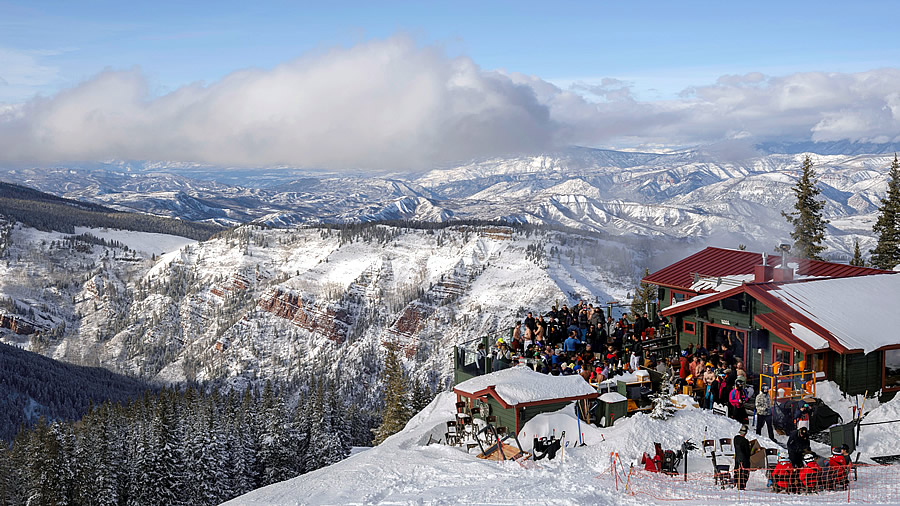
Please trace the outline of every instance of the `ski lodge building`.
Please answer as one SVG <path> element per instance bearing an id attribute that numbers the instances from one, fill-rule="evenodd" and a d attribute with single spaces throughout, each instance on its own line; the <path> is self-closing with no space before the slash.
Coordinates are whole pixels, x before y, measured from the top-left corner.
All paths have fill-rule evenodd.
<path id="1" fill-rule="evenodd" d="M 527 367 L 515 367 L 488 374 L 473 377 L 456 385 L 453 390 L 459 400 L 465 399 L 470 407 L 480 407 L 483 413 L 496 416 L 498 426 L 508 427 L 517 434 L 525 424 L 540 413 L 553 412 L 563 408 L 573 401 L 594 399 L 599 396 L 598 391 L 579 375 L 565 376 L 553 376 L 536 372 Z"/>
<path id="2" fill-rule="evenodd" d="M 900 275 L 891 271 L 712 247 L 707 248 L 647 276 L 641 281 L 658 286 L 660 313 L 670 319 L 682 350 L 691 344 L 709 349 L 728 342 L 736 358 L 742 358 L 748 374 L 771 374 L 774 363 L 795 367 L 803 360 L 806 370 L 816 371 L 816 378 L 835 381 L 846 394 L 874 393 L 879 390 L 892 393 L 900 390 Z"/>

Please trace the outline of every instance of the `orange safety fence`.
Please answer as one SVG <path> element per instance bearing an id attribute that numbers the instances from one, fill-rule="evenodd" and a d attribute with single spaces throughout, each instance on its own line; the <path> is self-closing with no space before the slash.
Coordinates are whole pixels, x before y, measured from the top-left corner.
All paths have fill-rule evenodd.
<path id="1" fill-rule="evenodd" d="M 625 471 L 619 463 L 609 473 L 598 477 L 616 482 L 616 490 L 626 495 L 662 502 L 673 501 L 694 502 L 715 501 L 770 503 L 794 503 L 798 501 L 822 503 L 900 504 L 900 465 L 854 465 L 853 469 L 839 468 L 823 468 L 819 473 L 800 480 L 795 471 L 786 481 L 787 489 L 775 490 L 769 478 L 771 470 L 759 469 L 750 470 L 744 490 L 735 486 L 736 476 L 733 470 L 726 474 L 712 472 L 689 472 L 686 480 L 684 474 L 672 475 L 647 471 L 634 467 Z"/>

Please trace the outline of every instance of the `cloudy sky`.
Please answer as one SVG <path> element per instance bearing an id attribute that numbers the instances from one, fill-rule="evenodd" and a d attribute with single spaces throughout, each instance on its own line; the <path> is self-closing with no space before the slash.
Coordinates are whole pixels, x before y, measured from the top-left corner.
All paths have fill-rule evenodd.
<path id="1" fill-rule="evenodd" d="M 483 157 L 535 152 L 573 144 L 617 148 L 687 146 L 725 141 L 797 140 L 900 141 L 900 48 L 893 23 L 900 11 L 897 2 L 867 2 L 856 8 L 842 2 L 464 2 L 260 2 L 121 2 L 0 2 L 0 165 L 41 164 L 117 159 L 191 161 L 226 165 L 343 168 L 417 169 Z"/>

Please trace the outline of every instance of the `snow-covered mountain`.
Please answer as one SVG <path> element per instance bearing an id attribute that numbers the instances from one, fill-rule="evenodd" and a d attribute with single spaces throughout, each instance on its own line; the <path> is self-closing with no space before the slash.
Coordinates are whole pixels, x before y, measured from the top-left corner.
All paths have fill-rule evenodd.
<path id="1" fill-rule="evenodd" d="M 101 366 L 127 374 L 168 383 L 202 381 L 239 386 L 271 379 L 285 385 L 298 385 L 310 377 L 329 378 L 340 384 L 346 396 L 359 400 L 363 408 L 374 408 L 378 400 L 370 391 L 378 383 L 383 343 L 398 344 L 413 375 L 438 389 L 448 385 L 452 374 L 450 354 L 453 344 L 509 328 L 522 313 L 584 298 L 599 304 L 625 299 L 654 253 L 640 243 L 522 227 L 452 225 L 432 230 L 366 224 L 341 230 L 324 228 L 272 229 L 246 225 L 203 242 L 143 233 L 77 229 L 96 238 L 89 241 L 56 232 L 43 232 L 10 223 L 6 229 L 9 244 L 0 263 L 0 293 L 10 324 L 1 339 L 67 362 Z"/>
<path id="2" fill-rule="evenodd" d="M 761 250 L 788 239 L 788 225 L 779 213 L 792 207 L 794 197 L 791 190 L 806 152 L 782 154 L 799 146 L 786 146 L 780 152 L 730 160 L 716 150 L 700 149 L 669 153 L 641 153 L 575 148 L 541 155 L 481 160 L 413 175 L 340 174 L 280 169 L 236 170 L 223 170 L 180 164 L 126 164 L 89 168 L 9 170 L 1 177 L 59 195 L 100 203 L 116 208 L 223 224 L 257 222 L 276 227 L 290 227 L 300 224 L 404 220 L 438 222 L 454 220 L 499 220 L 569 227 L 615 235 L 699 239 L 731 246 L 744 244 Z M 831 259 L 848 259 L 856 239 L 864 252 L 873 247 L 871 225 L 887 187 L 886 174 L 892 158 L 882 147 L 874 154 L 858 154 L 859 146 L 844 146 L 849 154 L 813 154 L 826 206 L 826 218 L 832 219 L 827 239 Z M 839 146 L 819 146 L 824 153 L 839 152 Z"/>

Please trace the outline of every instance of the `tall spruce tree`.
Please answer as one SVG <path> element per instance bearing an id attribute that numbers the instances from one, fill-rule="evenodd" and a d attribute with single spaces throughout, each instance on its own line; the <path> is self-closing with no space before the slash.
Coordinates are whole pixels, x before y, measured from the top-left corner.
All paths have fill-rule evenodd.
<path id="1" fill-rule="evenodd" d="M 410 416 L 407 392 L 409 388 L 409 383 L 402 364 L 397 354 L 396 345 L 388 344 L 385 356 L 383 373 L 384 383 L 384 405 L 382 413 L 382 422 L 375 431 L 374 445 L 379 444 L 392 435 L 403 429 Z"/>
<path id="2" fill-rule="evenodd" d="M 647 309 L 647 305 L 656 302 L 658 290 L 656 286 L 648 283 L 641 282 L 635 293 L 635 295 L 632 301 L 631 309 L 632 313 L 636 315 L 644 313 Z M 644 273 L 644 277 L 649 276 L 649 269 L 645 268 Z"/>
<path id="3" fill-rule="evenodd" d="M 861 266 L 859 267 L 865 266 L 865 261 L 862 257 L 860 249 L 859 244 L 858 238 L 855 242 L 853 258 L 849 261 L 850 265 L 857 266 Z"/>
<path id="4" fill-rule="evenodd" d="M 900 161 L 899 163 L 896 153 L 889 172 L 888 191 L 879 208 L 879 215 L 873 227 L 873 231 L 878 235 L 878 240 L 875 248 L 871 252 L 870 264 L 878 268 L 890 270 L 900 263 Z"/>
<path id="5" fill-rule="evenodd" d="M 829 221 L 823 218 L 824 201 L 816 200 L 822 191 L 817 187 L 817 181 L 811 158 L 808 154 L 802 163 L 800 178 L 792 189 L 797 198 L 794 207 L 795 211 L 791 213 L 786 213 L 782 210 L 782 215 L 795 229 L 790 233 L 794 243 L 793 253 L 797 256 L 810 259 L 822 260 L 820 255 L 826 248 L 821 244 L 824 241 L 826 226 Z"/>

